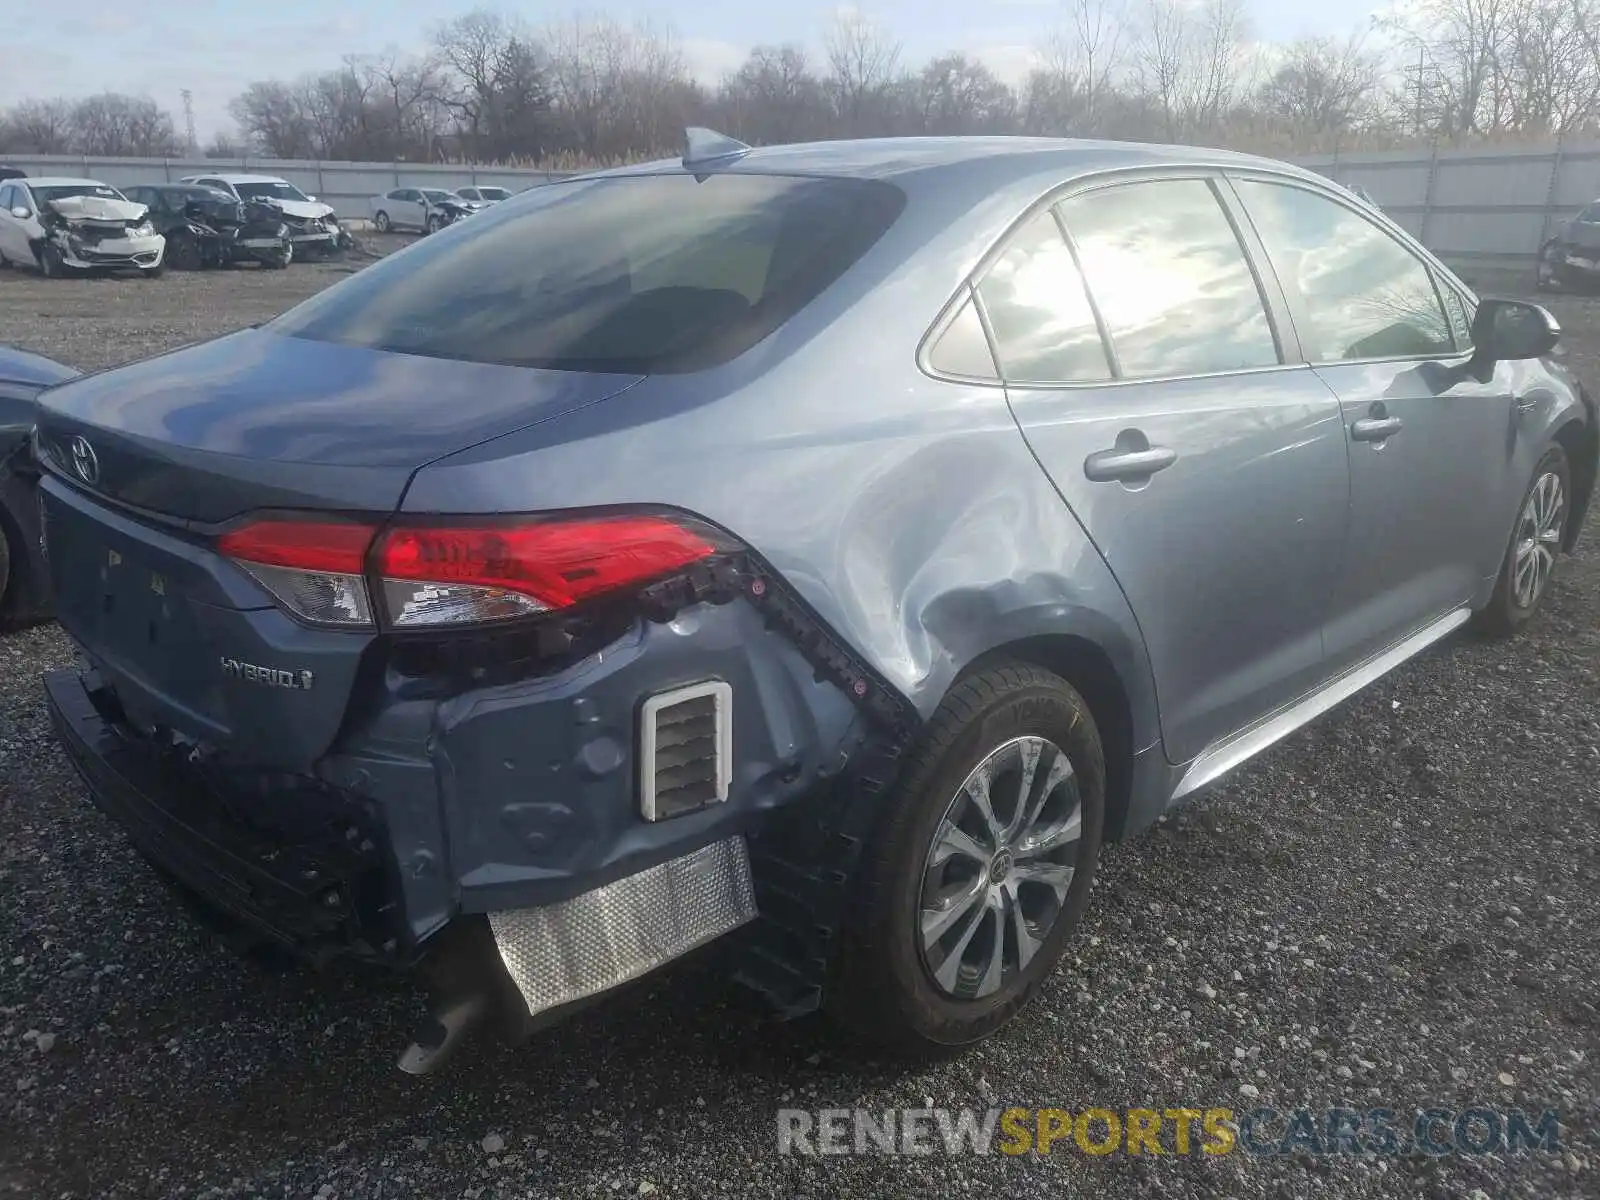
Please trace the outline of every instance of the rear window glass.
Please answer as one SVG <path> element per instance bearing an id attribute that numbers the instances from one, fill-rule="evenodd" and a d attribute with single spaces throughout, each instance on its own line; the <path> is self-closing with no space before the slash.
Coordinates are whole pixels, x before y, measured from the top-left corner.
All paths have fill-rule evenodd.
<path id="1" fill-rule="evenodd" d="M 269 327 L 291 335 L 395 352 L 553 369 L 633 373 L 668 373 L 705 369 L 737 356 L 783 324 L 849 268 L 889 227 L 904 206 L 903 192 L 881 181 L 715 174 L 698 181 L 688 173 L 604 178 L 538 187 L 377 264 L 292 309 Z"/>

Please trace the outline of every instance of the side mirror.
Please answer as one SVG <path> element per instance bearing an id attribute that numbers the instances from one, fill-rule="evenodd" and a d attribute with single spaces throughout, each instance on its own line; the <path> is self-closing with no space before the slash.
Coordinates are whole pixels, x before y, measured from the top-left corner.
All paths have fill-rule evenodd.
<path id="1" fill-rule="evenodd" d="M 32 212 L 29 208 L 22 206 L 16 206 L 10 210 L 13 217 L 20 219 L 25 219 L 31 216 Z"/>
<path id="2" fill-rule="evenodd" d="M 313 202 L 317 201 L 317 197 L 314 195 L 308 195 L 307 198 L 308 202 Z"/>
<path id="3" fill-rule="evenodd" d="M 1505 299 L 1485 299 L 1479 304 L 1472 323 L 1472 333 L 1477 359 L 1490 362 L 1536 359 L 1551 353 L 1560 341 L 1561 329 L 1556 319 L 1546 308 L 1522 301 Z"/>

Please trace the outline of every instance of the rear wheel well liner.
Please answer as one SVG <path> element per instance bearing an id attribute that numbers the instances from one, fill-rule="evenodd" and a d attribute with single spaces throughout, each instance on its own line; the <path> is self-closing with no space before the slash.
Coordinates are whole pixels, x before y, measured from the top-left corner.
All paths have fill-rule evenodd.
<path id="1" fill-rule="evenodd" d="M 1134 754 L 1133 715 L 1128 691 L 1109 654 L 1094 641 L 1074 634 L 1046 634 L 1030 636 L 995 646 L 966 664 L 951 683 L 952 689 L 967 678 L 1003 661 L 1018 661 L 1037 666 L 1063 678 L 1077 690 L 1088 705 L 1100 735 L 1106 764 L 1106 803 L 1104 837 L 1107 842 L 1119 840 L 1125 831 L 1132 798 L 1132 771 Z"/>

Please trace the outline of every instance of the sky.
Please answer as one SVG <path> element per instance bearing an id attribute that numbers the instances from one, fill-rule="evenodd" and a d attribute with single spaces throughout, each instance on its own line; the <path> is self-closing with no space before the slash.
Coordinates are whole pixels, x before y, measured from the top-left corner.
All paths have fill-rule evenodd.
<path id="1" fill-rule="evenodd" d="M 197 132 L 202 142 L 231 127 L 226 103 L 252 80 L 293 76 L 335 66 L 344 55 L 422 48 L 438 22 L 473 8 L 476 0 L 273 0 L 268 4 L 225 0 L 215 8 L 90 1 L 70 5 L 28 4 L 8 18 L 0 42 L 0 108 L 29 97 L 74 96 L 109 90 L 149 96 L 171 111 L 182 133 L 182 88 L 193 92 Z M 910 63 L 953 48 L 976 55 L 1012 83 L 1028 69 L 1030 49 L 1065 19 L 1066 9 L 1055 0 L 859 0 L 856 7 L 900 38 Z M 722 78 L 752 45 L 797 42 L 817 49 L 836 12 L 837 1 L 651 0 L 605 4 L 597 1 L 585 7 L 625 20 L 642 19 L 674 29 L 692 70 L 709 83 Z M 1258 40 L 1283 41 L 1307 34 L 1343 34 L 1366 25 L 1376 0 L 1251 0 L 1252 31 Z M 490 2 L 486 5 L 518 16 L 534 26 L 573 15 L 573 7 Z"/>

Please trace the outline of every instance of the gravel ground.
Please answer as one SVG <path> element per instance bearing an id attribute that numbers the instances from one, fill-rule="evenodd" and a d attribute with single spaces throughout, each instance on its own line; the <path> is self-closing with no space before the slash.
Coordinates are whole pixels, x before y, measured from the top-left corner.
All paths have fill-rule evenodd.
<path id="1" fill-rule="evenodd" d="M 0 640 L 0 1189 L 31 1197 L 232 1196 L 336 1197 L 1122 1195 L 1529 1197 L 1600 1195 L 1600 1020 L 1594 987 L 1600 976 L 1600 529 L 1592 519 L 1581 554 L 1564 562 L 1542 619 L 1509 645 L 1454 638 L 1249 766 L 1196 806 L 1107 854 L 1083 932 L 1039 1003 L 1007 1033 L 954 1062 L 919 1071 L 862 1063 L 816 1024 L 773 1025 L 704 963 L 680 965 L 502 1058 L 470 1043 L 443 1073 L 417 1081 L 393 1069 L 421 1007 L 408 988 L 356 972 L 266 974 L 208 945 L 86 797 L 51 739 L 37 679 L 69 656 L 61 633 L 45 627 Z M 1048 1157 L 794 1158 L 776 1154 L 777 1108 L 916 1107 L 947 1106 L 1176 1107 L 1515 1107 L 1563 1112 L 1565 1153 L 1486 1158 L 1315 1159 L 1086 1157 L 1068 1143 Z M 299 264 L 288 271 L 64 283 L 0 274 L 0 336 L 82 367 L 104 366 L 265 318 L 354 267 Z M 1595 382 L 1600 361 L 1600 301 L 1555 300 L 1573 357 Z"/>

